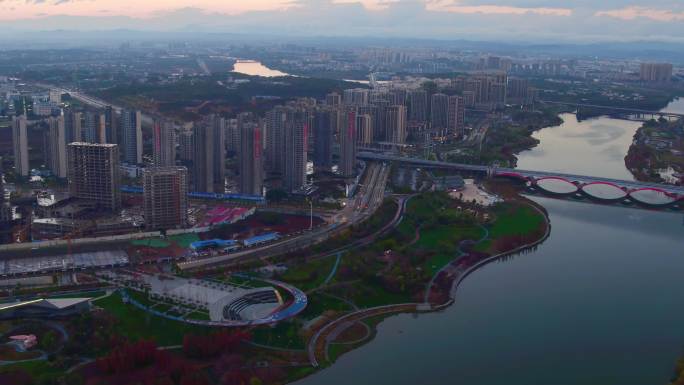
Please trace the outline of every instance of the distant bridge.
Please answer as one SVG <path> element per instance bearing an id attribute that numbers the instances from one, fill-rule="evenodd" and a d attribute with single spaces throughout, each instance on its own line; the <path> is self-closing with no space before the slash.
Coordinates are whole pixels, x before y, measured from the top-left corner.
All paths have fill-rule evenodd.
<path id="1" fill-rule="evenodd" d="M 570 194 L 582 192 L 599 199 L 612 200 L 632 200 L 642 203 L 656 206 L 684 202 L 684 186 L 677 186 L 664 184 L 606 178 L 549 171 L 536 171 L 497 167 L 436 161 L 378 153 L 364 152 L 358 152 L 358 158 L 365 160 L 395 162 L 430 168 L 450 169 L 484 174 L 492 176 L 511 177 L 530 183 L 548 192 L 560 194 Z M 549 181 L 557 186 L 551 188 Z"/>
<path id="2" fill-rule="evenodd" d="M 614 111 L 621 112 L 638 115 L 644 115 L 659 116 L 671 118 L 684 118 L 684 114 L 669 112 L 648 110 L 633 108 L 619 107 L 599 105 L 591 104 L 579 103 L 561 102 L 544 100 L 540 100 L 541 103 L 561 105 L 576 107 L 579 109 L 583 107 L 597 109 L 601 109 Z"/>

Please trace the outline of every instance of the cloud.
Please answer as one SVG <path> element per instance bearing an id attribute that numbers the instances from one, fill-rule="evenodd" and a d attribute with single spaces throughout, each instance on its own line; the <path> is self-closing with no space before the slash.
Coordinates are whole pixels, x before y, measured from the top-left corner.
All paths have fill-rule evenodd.
<path id="1" fill-rule="evenodd" d="M 513 15 L 523 15 L 530 14 L 546 16 L 572 16 L 573 10 L 568 8 L 552 7 L 527 7 L 504 5 L 483 4 L 479 5 L 467 5 L 460 1 L 448 0 L 426 0 L 426 9 L 438 12 L 447 12 L 465 14 L 490 14 Z"/>
<path id="2" fill-rule="evenodd" d="M 684 12 L 679 12 L 667 9 L 657 9 L 639 6 L 630 6 L 623 8 L 596 12 L 594 16 L 601 17 L 609 17 L 624 20 L 633 20 L 639 18 L 643 18 L 663 22 L 671 22 L 684 21 Z"/>
<path id="3" fill-rule="evenodd" d="M 0 0 L 0 24 L 16 30 L 50 30 L 54 29 L 87 30 L 127 29 L 149 31 L 234 32 L 249 35 L 273 34 L 280 36 L 361 36 L 488 40 L 605 41 L 655 40 L 684 41 L 684 0 L 392 0 L 100 0 Z"/>
<path id="4" fill-rule="evenodd" d="M 357 3 L 363 5 L 366 9 L 375 11 L 379 11 L 387 9 L 391 5 L 400 1 L 401 0 L 333 0 L 331 4 L 344 4 Z"/>

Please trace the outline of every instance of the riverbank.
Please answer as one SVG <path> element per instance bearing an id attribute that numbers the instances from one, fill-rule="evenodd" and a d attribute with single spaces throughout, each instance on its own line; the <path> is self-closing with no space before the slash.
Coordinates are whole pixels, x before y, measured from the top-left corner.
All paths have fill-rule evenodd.
<path id="1" fill-rule="evenodd" d="M 311 331 L 307 344 L 307 354 L 312 367 L 327 367 L 344 354 L 369 343 L 374 335 L 376 326 L 386 317 L 400 313 L 441 311 L 453 302 L 453 296 L 460 280 L 479 266 L 508 255 L 518 253 L 543 241 L 549 234 L 550 225 L 543 209 L 527 199 L 519 196 L 491 209 L 470 207 L 464 202 L 453 201 L 453 208 L 439 195 L 424 194 L 414 197 L 415 202 L 409 202 L 407 213 L 396 231 L 381 241 L 393 244 L 396 248 L 374 251 L 385 263 L 379 270 L 368 271 L 358 279 L 344 272 L 345 266 L 339 267 L 356 288 L 366 285 L 364 275 L 388 284 L 389 272 L 403 276 L 403 288 L 415 287 L 413 290 L 385 287 L 386 295 L 384 302 L 368 303 L 367 293 L 339 289 L 345 286 L 345 278 L 336 276 L 331 287 L 321 288 L 318 292 L 333 292 L 338 296 L 346 296 L 351 302 L 364 303 L 355 310 L 330 314 Z M 469 224 L 440 224 L 434 213 L 447 211 L 441 217 L 452 215 L 459 208 L 479 219 Z M 342 265 L 353 265 L 356 259 L 361 259 L 363 266 L 372 266 L 374 261 L 367 259 L 369 250 L 358 250 L 352 255 L 345 255 Z M 408 255 L 415 270 L 429 273 L 411 277 L 396 268 L 402 265 L 402 255 Z M 346 335 L 368 328 L 372 331 L 358 338 L 351 338 L 353 343 L 343 343 Z M 426 261 L 418 262 L 427 255 Z M 432 216 L 436 221 L 429 221 Z"/>
<path id="2" fill-rule="evenodd" d="M 517 154 L 535 147 L 541 142 L 533 137 L 534 133 L 545 128 L 559 126 L 564 122 L 559 115 L 569 109 L 562 106 L 548 106 L 535 111 L 511 110 L 505 112 L 506 117 L 493 122 L 485 129 L 481 143 L 471 143 L 459 144 L 455 148 L 444 148 L 443 151 L 449 153 L 446 157 L 449 162 L 464 163 L 491 164 L 496 162 L 505 167 L 515 167 L 518 159 Z"/>
<path id="3" fill-rule="evenodd" d="M 665 119 L 646 121 L 637 131 L 628 153 L 624 159 L 625 165 L 638 181 L 677 184 L 684 184 L 684 120 L 680 119 L 672 122 Z"/>

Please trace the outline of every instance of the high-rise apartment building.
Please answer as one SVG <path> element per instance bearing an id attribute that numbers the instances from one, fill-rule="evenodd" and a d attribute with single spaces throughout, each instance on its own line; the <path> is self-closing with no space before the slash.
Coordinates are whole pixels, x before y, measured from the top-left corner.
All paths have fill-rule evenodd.
<path id="1" fill-rule="evenodd" d="M 392 105 L 406 105 L 408 96 L 407 90 L 403 89 L 394 89 L 389 91 L 389 104 Z"/>
<path id="2" fill-rule="evenodd" d="M 121 197 L 119 187 L 119 153 L 117 144 L 100 144 L 80 142 L 75 142 L 67 145 L 67 174 L 69 182 L 69 190 L 72 197 L 94 202 L 100 210 L 118 211 L 121 206 Z"/>
<path id="3" fill-rule="evenodd" d="M 356 117 L 356 141 L 358 145 L 370 145 L 373 141 L 373 127 L 372 123 L 373 121 L 371 115 L 367 114 L 358 114 Z"/>
<path id="4" fill-rule="evenodd" d="M 267 171 L 273 173 L 284 174 L 285 161 L 284 157 L 285 141 L 285 127 L 286 123 L 293 113 L 291 107 L 277 106 L 266 114 L 265 127 L 266 147 L 265 167 Z"/>
<path id="5" fill-rule="evenodd" d="M 226 144 L 225 134 L 226 128 L 226 120 L 217 115 L 212 114 L 204 119 L 203 124 L 207 125 L 212 130 L 212 141 L 213 149 L 212 153 L 213 157 L 213 165 L 212 169 L 214 182 L 217 187 L 216 192 L 223 192 L 225 189 L 224 185 L 225 181 Z"/>
<path id="6" fill-rule="evenodd" d="M 147 167 L 143 173 L 143 199 L 145 226 L 148 230 L 163 230 L 181 228 L 186 227 L 188 220 L 187 168 L 183 167 L 169 166 L 171 167 Z"/>
<path id="7" fill-rule="evenodd" d="M 162 167 L 173 166 L 175 165 L 176 151 L 176 135 L 175 128 L 171 122 L 158 120 L 154 122 L 153 129 L 153 161 L 155 166 Z"/>
<path id="8" fill-rule="evenodd" d="M 225 134 L 226 142 L 226 151 L 233 153 L 238 153 L 240 146 L 240 131 L 238 125 L 239 119 L 226 119 L 226 130 Z"/>
<path id="9" fill-rule="evenodd" d="M 82 128 L 82 113 L 69 110 L 65 110 L 64 113 L 65 125 L 66 139 L 67 143 L 77 142 L 81 142 Z"/>
<path id="10" fill-rule="evenodd" d="M 314 165 L 316 169 L 324 171 L 330 171 L 332 166 L 332 147 L 334 134 L 334 130 L 337 125 L 337 121 L 338 109 L 321 109 L 315 112 L 313 125 L 314 137 Z"/>
<path id="11" fill-rule="evenodd" d="M 142 136 L 142 116 L 140 111 L 123 110 L 121 114 L 120 125 L 121 138 L 120 147 L 122 153 L 122 157 L 125 162 L 132 164 L 142 164 L 142 151 L 143 147 Z"/>
<path id="12" fill-rule="evenodd" d="M 405 143 L 407 132 L 407 111 L 405 106 L 401 105 L 394 105 L 386 108 L 386 141 L 391 143 L 400 144 Z"/>
<path id="13" fill-rule="evenodd" d="M 306 184 L 306 174 L 309 122 L 308 111 L 297 109 L 290 112 L 287 117 L 285 124 L 284 141 L 284 155 L 283 186 L 286 190 L 292 192 L 300 189 Z"/>
<path id="14" fill-rule="evenodd" d="M 13 145 L 14 165 L 16 174 L 23 177 L 28 177 L 30 170 L 28 152 L 27 120 L 25 115 L 21 115 L 13 118 L 12 125 L 12 137 Z"/>
<path id="15" fill-rule="evenodd" d="M 215 185 L 214 174 L 214 131 L 209 125 L 203 124 L 199 124 L 194 126 L 192 140 L 194 145 L 193 160 L 193 172 L 191 176 L 192 184 L 194 192 L 214 192 Z"/>
<path id="16" fill-rule="evenodd" d="M 239 167 L 239 188 L 241 194 L 254 195 L 262 195 L 263 189 L 263 154 L 262 131 L 260 126 L 256 122 L 244 121 L 240 125 L 240 149 L 238 157 Z"/>
<path id="17" fill-rule="evenodd" d="M 413 90 L 408 93 L 408 120 L 414 122 L 426 122 L 428 115 L 428 99 L 426 91 L 420 90 Z"/>
<path id="18" fill-rule="evenodd" d="M 344 91 L 343 101 L 345 105 L 349 105 L 360 106 L 365 105 L 369 103 L 369 89 L 357 88 L 355 89 L 348 89 Z"/>
<path id="19" fill-rule="evenodd" d="M 431 101 L 431 127 L 434 129 L 447 129 L 448 119 L 449 96 L 440 93 L 432 94 Z"/>
<path id="20" fill-rule="evenodd" d="M 65 125 L 65 120 L 63 116 L 49 118 L 48 122 L 49 126 L 47 136 L 46 144 L 45 148 L 47 164 L 53 174 L 59 178 L 67 178 L 67 145 Z"/>
<path id="21" fill-rule="evenodd" d="M 670 82 L 672 78 L 673 70 L 673 65 L 670 63 L 641 63 L 640 68 L 640 79 L 641 81 L 657 83 L 663 83 Z"/>
<path id="22" fill-rule="evenodd" d="M 507 96 L 507 100 L 512 103 L 525 104 L 529 101 L 529 83 L 527 79 L 523 78 L 517 78 L 511 77 L 508 79 Z"/>
<path id="23" fill-rule="evenodd" d="M 82 141 L 89 143 L 106 143 L 106 133 L 105 116 L 95 112 L 89 111 L 85 113 L 84 125 L 84 129 L 82 135 Z"/>
<path id="24" fill-rule="evenodd" d="M 179 156 L 180 160 L 185 161 L 192 161 L 194 157 L 195 148 L 194 147 L 194 136 L 193 131 L 189 130 L 183 130 L 178 134 L 179 150 Z"/>
<path id="25" fill-rule="evenodd" d="M 460 137 L 463 136 L 465 127 L 465 99 L 460 96 L 450 96 L 448 102 L 448 118 L 447 127 L 449 134 L 456 135 Z"/>
<path id="26" fill-rule="evenodd" d="M 112 107 L 113 106 L 106 106 L 104 111 L 105 127 L 105 139 L 104 143 L 117 143 L 118 139 L 118 133 L 116 115 Z"/>
<path id="27" fill-rule="evenodd" d="M 326 95 L 326 105 L 332 107 L 336 107 L 342 104 L 342 98 L 340 94 L 336 93 L 331 93 Z"/>
<path id="28" fill-rule="evenodd" d="M 355 168 L 356 162 L 357 141 L 356 137 L 357 133 L 357 113 L 355 108 L 346 108 L 341 111 L 339 128 L 340 128 L 339 138 L 340 144 L 340 158 L 338 167 L 338 171 L 342 176 L 349 177 L 353 176 Z"/>

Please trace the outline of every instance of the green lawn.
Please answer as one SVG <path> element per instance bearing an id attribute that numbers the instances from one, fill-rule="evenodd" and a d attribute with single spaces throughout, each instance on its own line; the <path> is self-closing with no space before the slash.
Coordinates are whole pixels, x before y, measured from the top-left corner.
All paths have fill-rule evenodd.
<path id="1" fill-rule="evenodd" d="M 186 333 L 198 334 L 205 334 L 211 329 L 166 319 L 150 314 L 129 304 L 124 304 L 120 295 L 117 293 L 108 297 L 98 300 L 94 304 L 104 309 L 117 318 L 117 328 L 119 333 L 133 340 L 144 339 L 153 339 L 161 346 L 176 345 L 182 343 L 183 337 Z"/>
<path id="2" fill-rule="evenodd" d="M 253 341 L 257 343 L 277 347 L 291 349 L 305 349 L 305 342 L 299 334 L 301 324 L 293 320 L 278 322 L 275 326 L 262 326 L 252 330 Z"/>
<path id="3" fill-rule="evenodd" d="M 131 244 L 135 246 L 140 246 L 156 248 L 165 248 L 170 246 L 170 242 L 160 238 L 149 238 L 145 239 L 135 240 L 131 241 Z"/>
<path id="4" fill-rule="evenodd" d="M 179 247 L 184 248 L 189 248 L 191 243 L 201 240 L 197 234 L 193 233 L 188 233 L 190 234 L 186 234 L 176 235 L 168 237 L 169 240 L 175 242 Z"/>
<path id="5" fill-rule="evenodd" d="M 180 248 L 188 248 L 190 244 L 199 240 L 199 235 L 192 233 L 188 234 L 185 234 L 170 236 L 166 238 L 162 238 L 158 237 L 135 240 L 131 241 L 131 244 L 135 246 L 143 246 L 155 248 L 163 248 L 170 247 L 173 243 L 177 244 Z"/>
<path id="6" fill-rule="evenodd" d="M 16 370 L 23 370 L 31 375 L 36 384 L 49 383 L 53 383 L 54 379 L 63 374 L 63 369 L 54 366 L 50 363 L 46 361 L 30 361 L 26 362 L 6 365 L 0 366 L 0 373 L 10 372 Z"/>
<path id="7" fill-rule="evenodd" d="M 319 287 L 325 280 L 334 266 L 336 260 L 336 256 L 331 256 L 326 258 L 320 259 L 310 262 L 292 266 L 283 274 L 278 278 L 283 281 L 295 285 L 301 290 L 307 291 Z"/>
<path id="8" fill-rule="evenodd" d="M 420 238 L 414 247 L 424 248 L 432 250 L 437 250 L 441 248 L 440 242 L 441 243 L 446 241 L 456 246 L 463 240 L 472 240 L 476 241 L 481 239 L 484 235 L 484 230 L 477 226 L 445 225 L 447 226 L 441 226 L 428 230 L 421 230 L 420 234 Z"/>
<path id="9" fill-rule="evenodd" d="M 413 301 L 409 293 L 395 293 L 387 291 L 380 283 L 359 282 L 344 288 L 334 290 L 335 295 L 349 299 L 360 308 L 367 308 L 384 305 L 411 302 Z"/>
<path id="10" fill-rule="evenodd" d="M 532 233 L 544 224 L 544 217 L 532 207 L 525 205 L 503 204 L 496 208 L 496 212 L 497 218 L 490 230 L 490 238 L 494 239 L 507 236 Z"/>
<path id="11" fill-rule="evenodd" d="M 308 303 L 306 308 L 299 316 L 302 318 L 309 320 L 313 319 L 321 315 L 325 311 L 329 310 L 338 311 L 347 311 L 352 310 L 349 304 L 339 299 L 326 294 L 323 292 L 319 291 L 308 295 Z"/>
<path id="12" fill-rule="evenodd" d="M 209 314 L 205 313 L 206 312 L 195 311 L 189 314 L 188 314 L 186 318 L 194 319 L 198 320 L 209 321 L 210 319 Z"/>
<path id="13" fill-rule="evenodd" d="M 457 255 L 441 254 L 436 254 L 428 259 L 425 263 L 423 269 L 427 272 L 432 276 L 445 266 L 459 257 Z"/>

